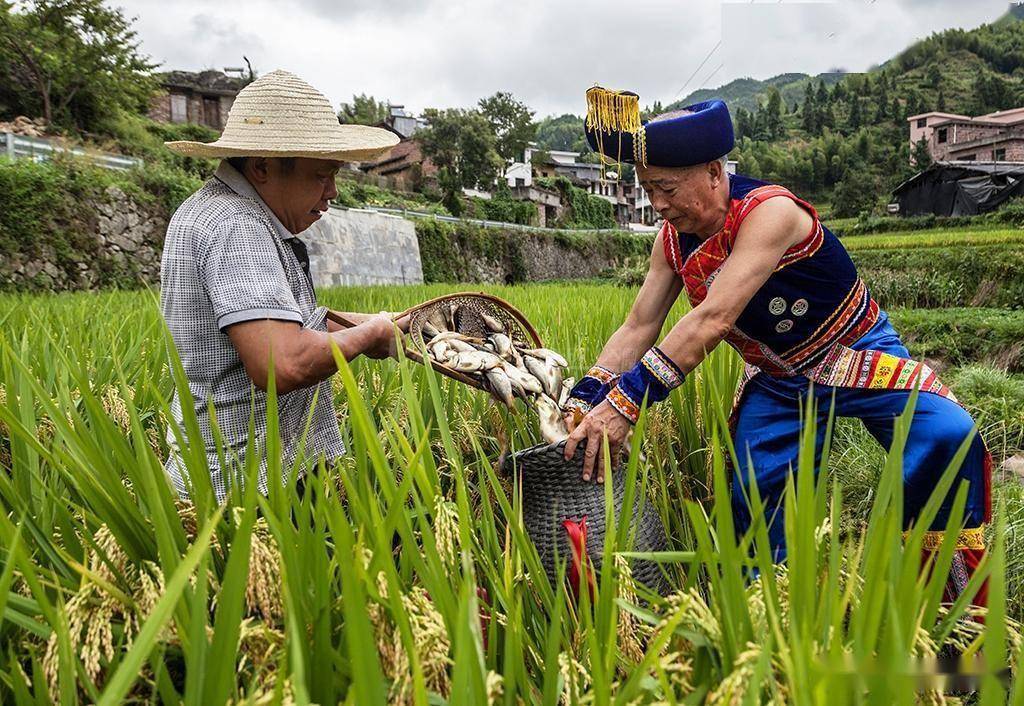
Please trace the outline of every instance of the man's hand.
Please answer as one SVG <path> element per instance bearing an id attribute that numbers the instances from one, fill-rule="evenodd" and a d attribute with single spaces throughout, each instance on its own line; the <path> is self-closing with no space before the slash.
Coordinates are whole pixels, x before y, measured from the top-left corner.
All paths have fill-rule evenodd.
<path id="1" fill-rule="evenodd" d="M 632 428 L 632 424 L 605 400 L 584 417 L 581 423 L 572 430 L 565 447 L 565 457 L 567 461 L 573 457 L 580 442 L 586 440 L 582 478 L 588 482 L 597 470 L 597 482 L 603 482 L 605 477 L 604 459 L 598 460 L 603 444 L 603 438 L 607 436 L 612 467 L 617 463 L 622 446 Z"/>
<path id="2" fill-rule="evenodd" d="M 370 346 L 362 352 L 371 359 L 380 359 L 397 356 L 396 331 L 404 332 L 408 330 L 409 317 L 404 317 L 396 321 L 392 321 L 391 315 L 386 312 L 381 312 L 380 314 L 369 317 L 353 329 L 365 329 L 371 342 Z"/>

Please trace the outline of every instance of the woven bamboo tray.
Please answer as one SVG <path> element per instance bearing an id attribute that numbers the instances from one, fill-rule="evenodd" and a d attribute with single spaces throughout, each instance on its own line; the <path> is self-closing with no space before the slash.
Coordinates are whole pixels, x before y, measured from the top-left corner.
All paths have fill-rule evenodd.
<path id="1" fill-rule="evenodd" d="M 499 320 L 514 343 L 527 348 L 539 348 L 543 346 L 541 338 L 522 312 L 501 298 L 481 292 L 460 292 L 437 297 L 410 308 L 394 316 L 396 321 L 406 316 L 410 317 L 408 332 L 402 338 L 404 356 L 420 364 L 429 364 L 438 372 L 448 377 L 478 389 L 484 389 L 478 379 L 425 357 L 425 341 L 423 337 L 423 326 L 429 320 L 439 315 L 443 317 L 446 309 L 457 306 L 453 330 L 473 338 L 483 338 L 488 332 L 482 313 Z M 356 324 L 329 310 L 327 318 L 348 329 Z"/>

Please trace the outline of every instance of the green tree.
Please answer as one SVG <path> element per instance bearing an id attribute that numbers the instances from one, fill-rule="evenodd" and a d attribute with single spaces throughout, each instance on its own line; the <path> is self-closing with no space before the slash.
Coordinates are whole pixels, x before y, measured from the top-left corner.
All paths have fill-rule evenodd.
<path id="1" fill-rule="evenodd" d="M 830 96 L 827 88 L 823 80 L 819 80 L 817 87 L 815 96 L 816 102 L 819 106 L 822 106 L 829 102 Z"/>
<path id="2" fill-rule="evenodd" d="M 882 193 L 877 175 L 859 163 L 850 167 L 842 178 L 837 184 L 834 194 L 833 213 L 835 217 L 855 217 L 872 210 L 878 198 L 878 194 Z"/>
<path id="3" fill-rule="evenodd" d="M 479 101 L 480 110 L 490 123 L 495 136 L 497 153 L 508 163 L 522 159 L 525 148 L 534 139 L 537 127 L 533 122 L 533 112 L 523 103 L 515 99 L 512 94 L 505 92 L 498 92 L 493 95 Z"/>
<path id="4" fill-rule="evenodd" d="M 809 81 L 806 86 L 804 100 L 802 110 L 802 127 L 808 134 L 813 135 L 819 131 L 818 110 L 813 83 Z"/>
<path id="5" fill-rule="evenodd" d="M 569 151 L 581 152 L 588 149 L 584 129 L 584 118 L 571 114 L 564 114 L 560 116 L 551 116 L 538 121 L 535 137 L 538 146 L 546 150 Z"/>
<path id="6" fill-rule="evenodd" d="M 1012 94 L 1009 86 L 1006 81 L 996 74 L 982 75 L 974 84 L 974 90 L 971 102 L 971 109 L 973 113 L 978 115 L 992 112 L 1010 107 L 1012 100 Z"/>
<path id="7" fill-rule="evenodd" d="M 769 139 L 775 140 L 784 139 L 786 131 L 782 115 L 782 105 L 781 94 L 774 85 L 770 90 L 767 104 L 765 110 L 765 126 Z"/>
<path id="8" fill-rule="evenodd" d="M 914 144 L 911 156 L 914 166 L 919 170 L 927 169 L 933 162 L 932 156 L 928 148 L 928 141 L 923 137 Z"/>
<path id="9" fill-rule="evenodd" d="M 50 123 L 85 130 L 101 130 L 104 123 L 122 111 L 145 112 L 156 85 L 151 72 L 156 66 L 140 52 L 131 20 L 120 10 L 106 7 L 101 0 L 28 0 L 16 4 L 0 0 L 0 84 L 10 111 L 32 115 L 40 115 Z"/>
<path id="10" fill-rule="evenodd" d="M 389 104 L 388 100 L 378 101 L 373 97 L 364 94 L 354 95 L 351 103 L 342 102 L 338 115 L 340 122 L 346 124 L 377 125 L 383 122 L 389 115 Z"/>
<path id="11" fill-rule="evenodd" d="M 642 110 L 641 114 L 642 120 L 647 120 L 657 116 L 664 112 L 664 107 L 660 101 L 655 101 L 652 106 L 648 106 Z"/>
<path id="12" fill-rule="evenodd" d="M 740 106 L 736 111 L 736 135 L 737 139 L 745 137 L 754 137 L 754 119 L 750 112 Z"/>
<path id="13" fill-rule="evenodd" d="M 495 135 L 487 118 L 479 110 L 447 109 L 427 109 L 424 114 L 429 126 L 417 132 L 416 138 L 420 143 L 423 154 L 429 158 L 438 169 L 438 180 L 444 194 L 446 206 L 458 208 L 458 193 L 464 188 L 491 189 L 501 170 L 504 162 L 497 152 Z"/>
<path id="14" fill-rule="evenodd" d="M 863 118 L 861 106 L 861 101 L 859 97 L 855 95 L 850 95 L 850 107 L 848 119 L 848 126 L 851 131 L 854 131 L 861 127 L 863 123 Z"/>

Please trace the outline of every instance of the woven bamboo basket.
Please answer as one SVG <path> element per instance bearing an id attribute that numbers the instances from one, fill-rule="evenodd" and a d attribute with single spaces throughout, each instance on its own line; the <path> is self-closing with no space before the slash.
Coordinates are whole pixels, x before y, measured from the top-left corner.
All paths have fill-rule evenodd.
<path id="1" fill-rule="evenodd" d="M 454 319 L 449 329 L 474 338 L 483 338 L 488 332 L 484 319 L 485 314 L 499 321 L 513 342 L 521 347 L 538 348 L 543 346 L 540 336 L 524 315 L 508 302 L 498 297 L 481 292 L 459 292 L 435 298 L 410 308 L 394 316 L 394 321 L 410 316 L 408 331 L 402 338 L 404 355 L 415 362 L 429 365 L 443 375 L 478 389 L 483 389 L 480 380 L 427 358 L 424 354 L 426 342 L 423 337 L 424 324 L 438 316 L 445 317 L 445 311 L 457 306 Z M 355 324 L 330 310 L 326 317 L 344 327 L 351 327 Z"/>

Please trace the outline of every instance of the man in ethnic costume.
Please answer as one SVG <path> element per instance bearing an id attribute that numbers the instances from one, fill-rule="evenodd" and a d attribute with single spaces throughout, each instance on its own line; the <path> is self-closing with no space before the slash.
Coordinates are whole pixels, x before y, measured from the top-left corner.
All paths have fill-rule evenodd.
<path id="1" fill-rule="evenodd" d="M 915 386 L 921 386 L 903 456 L 905 522 L 912 524 L 961 445 L 972 438 L 958 476 L 926 538 L 926 549 L 938 549 L 959 483 L 969 482 L 965 519 L 947 589 L 947 600 L 959 595 L 984 554 L 983 527 L 989 521 L 991 459 L 973 421 L 930 367 L 912 359 L 887 317 L 872 298 L 840 240 L 821 223 L 814 208 L 783 187 L 726 172 L 726 157 L 735 144 L 727 105 L 720 101 L 703 102 L 640 124 L 637 95 L 594 88 L 588 91 L 587 138 L 605 160 L 635 163 L 639 181 L 665 222 L 655 241 L 648 273 L 625 323 L 610 337 L 592 370 L 575 386 L 566 410 L 572 432 L 566 446 L 567 459 L 585 439 L 584 479 L 605 474 L 597 457 L 605 434 L 615 459 L 639 413 L 645 394 L 649 405 L 664 400 L 719 342 L 726 341 L 743 356 L 745 368 L 732 418 L 734 445 L 743 467 L 733 474 L 733 510 L 740 533 L 750 528 L 749 487 L 751 469 L 763 502 L 776 561 L 786 558 L 782 499 L 788 475 L 796 466 L 801 433 L 801 412 L 807 396 L 812 394 L 819 418 L 817 443 L 820 454 L 831 404 L 837 417 L 857 417 L 887 450 L 894 435 L 894 420 L 904 411 Z M 670 308 L 683 290 L 694 307 L 655 345 Z M 984 589 L 975 600 L 984 603 Z"/>

